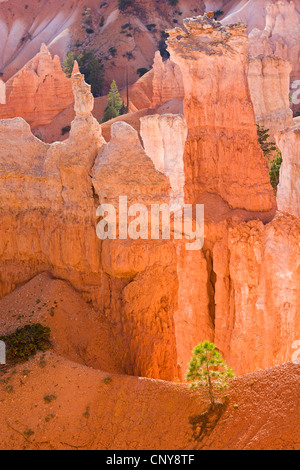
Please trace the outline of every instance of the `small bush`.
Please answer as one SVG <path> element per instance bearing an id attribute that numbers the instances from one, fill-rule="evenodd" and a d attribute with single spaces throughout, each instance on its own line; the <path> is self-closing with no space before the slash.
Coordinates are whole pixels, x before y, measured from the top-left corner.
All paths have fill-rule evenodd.
<path id="1" fill-rule="evenodd" d="M 116 48 L 112 46 L 113 47 L 110 47 L 108 51 L 111 56 L 114 57 L 115 57 L 117 53 L 117 49 Z"/>
<path id="2" fill-rule="evenodd" d="M 148 71 L 148 69 L 146 68 L 139 68 L 138 70 L 137 68 L 137 73 L 139 76 L 140 77 L 141 77 L 147 73 Z"/>
<path id="3" fill-rule="evenodd" d="M 94 30 L 90 28 L 87 28 L 86 30 L 87 34 L 93 34 L 94 32 Z"/>
<path id="4" fill-rule="evenodd" d="M 179 0 L 168 0 L 170 5 L 172 6 L 176 6 L 177 5 Z"/>
<path id="5" fill-rule="evenodd" d="M 152 28 L 153 30 L 156 26 L 156 24 L 151 23 L 153 24 L 148 24 L 147 27 L 148 30 L 151 31 L 152 31 Z"/>
<path id="6" fill-rule="evenodd" d="M 61 135 L 64 135 L 70 132 L 71 128 L 71 126 L 69 125 L 66 126 L 61 129 Z"/>
<path id="7" fill-rule="evenodd" d="M 48 404 L 57 399 L 56 395 L 52 394 L 50 395 L 46 395 L 44 398 L 45 403 Z"/>
<path id="8" fill-rule="evenodd" d="M 169 36 L 170 35 L 163 30 L 161 32 L 161 38 L 158 44 L 158 48 L 160 52 L 162 58 L 165 60 L 169 59 L 170 55 L 167 49 L 167 46 L 166 41 Z"/>
<path id="9" fill-rule="evenodd" d="M 220 10 L 218 10 L 214 12 L 214 18 L 216 21 L 218 17 L 223 15 L 224 13 L 224 11 Z"/>
<path id="10" fill-rule="evenodd" d="M 22 328 L 20 328 L 10 335 L 0 337 L 0 340 L 5 342 L 6 346 L 7 359 L 15 362 L 27 361 L 30 357 L 35 355 L 39 351 L 45 351 L 49 349 L 51 345 L 50 342 L 50 328 L 45 327 L 38 323 L 39 324 L 26 325 Z"/>
<path id="11" fill-rule="evenodd" d="M 278 153 L 276 157 L 270 162 L 270 173 L 269 171 L 271 184 L 276 194 L 278 183 L 279 185 L 280 170 L 282 162 L 282 155 L 280 151 L 277 151 Z"/>
<path id="12" fill-rule="evenodd" d="M 118 7 L 120 11 L 124 11 L 131 6 L 133 6 L 134 1 L 132 0 L 119 0 L 118 3 Z"/>

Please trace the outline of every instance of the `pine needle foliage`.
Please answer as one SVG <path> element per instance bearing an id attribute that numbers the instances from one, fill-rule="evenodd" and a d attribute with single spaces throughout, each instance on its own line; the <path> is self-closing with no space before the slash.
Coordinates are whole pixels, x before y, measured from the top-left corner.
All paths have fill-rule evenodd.
<path id="1" fill-rule="evenodd" d="M 208 389 L 212 408 L 215 406 L 215 401 L 214 390 L 218 390 L 222 391 L 228 388 L 228 383 L 229 379 L 233 378 L 234 374 L 231 367 L 227 366 L 216 346 L 208 341 L 205 341 L 194 348 L 192 358 L 189 364 L 188 372 L 186 377 L 187 381 L 191 383 L 190 387 L 193 389 L 204 387 Z"/>

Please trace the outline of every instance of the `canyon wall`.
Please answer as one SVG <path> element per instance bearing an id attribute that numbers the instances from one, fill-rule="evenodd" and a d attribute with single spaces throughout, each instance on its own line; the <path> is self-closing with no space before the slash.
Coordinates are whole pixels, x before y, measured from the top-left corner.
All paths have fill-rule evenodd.
<path id="1" fill-rule="evenodd" d="M 274 203 L 267 170 L 262 152 L 258 143 L 253 108 L 248 87 L 246 70 L 247 62 L 247 38 L 244 25 L 234 25 L 226 28 L 209 17 L 199 17 L 184 20 L 186 31 L 179 28 L 169 31 L 168 47 L 171 55 L 171 60 L 179 65 L 182 73 L 185 91 L 184 112 L 189 131 L 184 157 L 185 171 L 185 186 L 186 200 L 190 202 L 197 201 L 205 192 L 218 194 L 233 208 L 240 208 L 252 211 L 269 211 Z"/>
<path id="2" fill-rule="evenodd" d="M 248 73 L 248 78 L 252 102 L 253 102 L 256 122 L 260 125 L 270 130 L 270 136 L 273 141 L 275 133 L 292 125 L 293 121 L 293 114 L 290 108 L 289 96 L 290 84 L 290 78 L 291 66 L 289 62 L 274 56 L 267 56 L 261 55 L 261 56 L 249 58 Z"/>
<path id="3" fill-rule="evenodd" d="M 290 213 L 297 217 L 300 217 L 300 118 L 296 118 L 294 121 L 294 125 L 289 128 L 282 131 L 276 135 L 276 142 L 282 153 L 283 160 L 280 171 L 280 180 L 277 191 L 277 197 L 278 209 L 281 211 Z"/>
<path id="4" fill-rule="evenodd" d="M 281 58 L 289 60 L 293 64 L 292 73 L 292 80 L 300 77 L 300 67 L 299 63 L 300 53 L 300 21 L 293 1 L 276 1 L 265 5 L 266 14 L 265 27 L 263 30 L 254 28 L 249 35 L 249 52 L 253 57 L 260 54 L 271 55 L 275 55 Z"/>
<path id="5" fill-rule="evenodd" d="M 6 103 L 0 105 L 0 119 L 4 119 L 18 117 L 24 118 L 33 128 L 40 125 L 45 125 L 50 123 L 56 115 L 73 103 L 74 99 L 71 79 L 66 76 L 62 70 L 60 60 L 58 56 L 52 57 L 47 47 L 43 44 L 39 53 L 14 76 L 6 82 Z M 78 71 L 77 63 L 74 72 Z"/>
<path id="6" fill-rule="evenodd" d="M 142 122 L 145 150 L 141 144 L 137 132 L 126 123 L 118 122 L 112 125 L 110 143 L 106 143 L 101 134 L 101 127 L 91 114 L 95 102 L 80 73 L 72 76 L 76 114 L 68 141 L 46 144 L 33 137 L 28 124 L 21 118 L 0 121 L 0 189 L 1 193 L 0 226 L 0 297 L 44 270 L 69 282 L 109 320 L 124 373 L 171 380 L 183 380 L 192 348 L 205 339 L 214 341 L 237 375 L 291 360 L 293 342 L 300 338 L 299 330 L 300 220 L 290 215 L 279 215 L 272 220 L 273 195 L 263 157 L 258 145 L 254 116 L 246 74 L 246 39 L 242 26 L 225 28 L 208 17 L 186 20 L 187 31 L 172 31 L 169 39 L 171 53 L 183 68 L 185 116 L 155 116 Z M 95 234 L 101 214 L 96 212 L 100 203 L 118 205 L 118 196 L 127 196 L 129 205 L 143 203 L 148 209 L 151 204 L 169 203 L 174 195 L 174 188 L 182 193 L 183 173 L 185 185 L 185 202 L 192 202 L 205 195 L 205 238 L 203 250 L 187 251 L 184 240 L 149 239 L 148 229 L 138 239 L 99 239 Z M 151 134 L 155 145 L 151 150 Z"/>

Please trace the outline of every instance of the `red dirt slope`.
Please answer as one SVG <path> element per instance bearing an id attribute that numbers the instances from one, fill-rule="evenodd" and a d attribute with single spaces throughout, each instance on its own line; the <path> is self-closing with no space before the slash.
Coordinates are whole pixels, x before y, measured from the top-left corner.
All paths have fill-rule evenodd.
<path id="1" fill-rule="evenodd" d="M 126 450 L 148 449 L 152 450 L 225 449 L 300 449 L 300 366 L 291 363 L 238 378 L 233 381 L 226 409 L 218 421 L 213 415 L 206 429 L 202 432 L 203 414 L 209 405 L 206 392 L 194 393 L 185 385 L 126 376 L 114 376 L 67 361 L 48 352 L 43 358 L 39 355 L 34 359 L 15 368 L 1 378 L 0 391 L 0 449 L 97 449 Z"/>

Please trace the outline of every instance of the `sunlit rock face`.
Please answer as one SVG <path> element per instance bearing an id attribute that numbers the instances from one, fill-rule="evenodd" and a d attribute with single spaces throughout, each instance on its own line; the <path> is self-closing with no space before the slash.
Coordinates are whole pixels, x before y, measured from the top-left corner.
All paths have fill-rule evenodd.
<path id="1" fill-rule="evenodd" d="M 21 117 L 27 121 L 32 128 L 41 125 L 49 124 L 56 115 L 73 103 L 74 99 L 72 88 L 72 81 L 65 74 L 62 70 L 60 60 L 58 56 L 52 57 L 46 46 L 42 45 L 39 53 L 15 75 L 6 83 L 6 101 L 2 105 L 0 97 L 0 119 L 5 119 L 17 117 Z M 0 96 L 1 94 L 1 83 L 0 85 Z"/>
<path id="2" fill-rule="evenodd" d="M 279 217 L 265 226 L 259 221 L 250 222 L 231 228 L 223 240 L 216 243 L 213 250 L 214 268 L 216 279 L 215 342 L 236 371 L 241 374 L 291 360 L 293 355 L 293 345 L 300 333 L 299 303 L 300 261 L 300 221 L 290 216 Z"/>
<path id="3" fill-rule="evenodd" d="M 253 107 L 247 82 L 247 38 L 244 25 L 236 25 L 226 28 L 219 23 L 205 16 L 184 20 L 186 31 L 178 28 L 169 31 L 168 47 L 171 55 L 171 60 L 179 65 L 182 73 L 185 91 L 184 104 L 184 112 L 189 132 L 184 154 L 185 174 L 185 193 L 187 201 L 195 201 L 205 192 L 219 194 L 232 208 L 241 208 L 254 211 L 265 211 L 270 210 L 274 202 L 268 174 L 263 155 L 258 143 Z"/>
<path id="4" fill-rule="evenodd" d="M 249 35 L 249 52 L 253 57 L 260 54 L 271 55 L 275 55 L 281 58 L 289 60 L 292 65 L 291 80 L 291 84 L 300 79 L 300 23 L 299 16 L 295 8 L 295 3 L 291 1 L 279 1 L 275 2 L 269 2 L 265 7 L 266 12 L 265 29 L 254 28 Z M 299 12 L 299 5 L 297 5 L 298 9 Z"/>
<path id="5" fill-rule="evenodd" d="M 277 144 L 282 153 L 283 162 L 280 171 L 280 181 L 277 190 L 277 197 L 278 209 L 281 211 L 286 212 L 300 218 L 300 118 L 296 118 L 294 121 L 294 125 L 277 134 L 276 137 Z"/>
<path id="6" fill-rule="evenodd" d="M 172 190 L 171 195 L 171 203 L 173 206 L 178 205 L 182 206 L 184 203 L 184 181 L 185 183 L 183 157 L 188 131 L 186 122 L 184 116 L 167 114 L 168 115 L 152 115 L 141 118 L 141 135 L 146 153 L 150 156 L 157 169 L 166 174 L 169 178 Z"/>
<path id="7" fill-rule="evenodd" d="M 242 25 L 225 28 L 207 17 L 186 21 L 187 30 L 171 31 L 169 47 L 174 60 L 181 69 L 185 91 L 185 115 L 163 115 L 144 118 L 141 123 L 142 143 L 137 131 L 122 121 L 111 125 L 111 141 L 107 144 L 103 139 L 100 125 L 91 114 L 94 102 L 90 89 L 80 74 L 75 73 L 72 80 L 76 114 L 68 140 L 49 145 L 31 135 L 29 124 L 21 118 L 0 121 L 0 297 L 44 270 L 69 282 L 90 302 L 109 319 L 119 353 L 119 362 L 124 373 L 168 380 L 184 380 L 192 348 L 202 340 L 214 341 L 237 375 L 292 360 L 293 342 L 299 339 L 299 298 L 300 234 L 299 219 L 285 213 L 272 220 L 273 193 L 262 154 L 259 148 L 247 76 L 246 39 Z M 142 202 L 148 210 L 151 204 L 182 204 L 184 192 L 184 202 L 193 202 L 203 196 L 205 204 L 205 237 L 203 249 L 194 252 L 186 250 L 185 240 L 137 238 L 99 240 L 96 233 L 100 217 L 96 211 L 101 203 L 118 205 L 119 196 L 127 196 L 128 206 Z M 293 174 L 298 154 L 297 131 L 293 129 L 279 137 L 283 157 Z M 296 181 L 287 176 L 286 185 L 290 200 L 295 199 L 293 191 Z"/>
<path id="8" fill-rule="evenodd" d="M 184 88 L 183 84 L 182 75 L 179 67 L 170 60 L 163 61 L 163 60 L 159 51 L 157 51 L 155 55 L 153 67 L 153 90 L 152 107 L 154 108 L 159 105 L 164 103 L 174 98 L 183 99 L 184 95 Z"/>
<path id="9" fill-rule="evenodd" d="M 270 136 L 274 141 L 274 136 L 276 132 L 292 125 L 293 121 L 293 114 L 290 108 L 289 94 L 290 86 L 290 76 L 291 66 L 289 62 L 274 56 L 267 56 L 261 55 L 261 56 L 249 58 L 248 74 L 248 78 L 252 102 L 253 102 L 256 122 L 260 125 L 270 130 Z"/>

